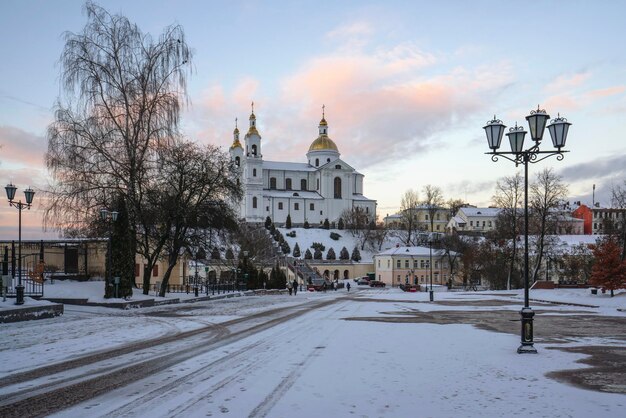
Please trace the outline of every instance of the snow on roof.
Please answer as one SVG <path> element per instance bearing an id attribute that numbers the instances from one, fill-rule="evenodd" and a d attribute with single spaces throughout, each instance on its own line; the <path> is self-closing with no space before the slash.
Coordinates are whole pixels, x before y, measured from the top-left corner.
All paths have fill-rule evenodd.
<path id="1" fill-rule="evenodd" d="M 263 161 L 262 169 L 273 170 L 298 171 L 315 171 L 318 169 L 312 166 L 307 163 L 281 162 L 275 161 Z"/>
<path id="2" fill-rule="evenodd" d="M 370 199 L 360 194 L 353 194 L 352 197 L 353 200 L 362 201 L 374 201 L 376 200 Z"/>
<path id="3" fill-rule="evenodd" d="M 466 223 L 465 219 L 462 218 L 458 216 L 454 216 L 452 219 L 455 223 L 460 224 L 464 224 Z"/>
<path id="4" fill-rule="evenodd" d="M 263 189 L 263 197 L 288 198 L 293 198 L 312 199 L 319 200 L 323 199 L 319 193 L 311 191 L 293 190 L 269 190 Z"/>
<path id="5" fill-rule="evenodd" d="M 477 217 L 494 217 L 498 215 L 502 209 L 500 208 L 479 208 L 463 207 L 458 210 L 463 212 L 466 216 Z"/>
<path id="6" fill-rule="evenodd" d="M 397 246 L 399 247 L 394 247 L 376 254 L 375 257 L 388 255 L 392 255 L 403 256 L 401 255 L 410 256 L 428 256 L 432 253 L 429 247 L 413 246 L 409 247 L 403 246 Z M 441 250 L 433 249 L 432 252 L 433 255 L 439 255 L 441 252 Z M 452 251 L 451 254 L 455 254 Z"/>

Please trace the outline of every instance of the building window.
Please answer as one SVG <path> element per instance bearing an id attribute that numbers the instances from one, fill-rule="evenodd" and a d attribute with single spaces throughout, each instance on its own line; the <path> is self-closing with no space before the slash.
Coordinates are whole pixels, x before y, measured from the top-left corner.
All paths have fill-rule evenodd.
<path id="1" fill-rule="evenodd" d="M 256 209 L 257 207 L 257 197 L 253 197 L 252 201 L 252 205 L 253 209 Z"/>
<path id="2" fill-rule="evenodd" d="M 366 213 L 369 213 L 369 207 L 366 207 Z"/>
<path id="3" fill-rule="evenodd" d="M 305 179 L 301 179 L 301 187 L 300 185 L 301 190 L 307 190 L 307 180 Z"/>
<path id="4" fill-rule="evenodd" d="M 314 209 L 314 204 L 312 203 L 310 203 L 310 210 L 313 211 Z"/>
<path id="5" fill-rule="evenodd" d="M 492 221 L 488 221 L 488 226 L 491 227 L 492 227 Z"/>
<path id="6" fill-rule="evenodd" d="M 337 164 L 339 165 L 335 165 L 335 169 L 341 169 L 342 168 L 341 165 Z"/>
<path id="7" fill-rule="evenodd" d="M 235 159 L 236 166 L 240 167 L 238 166 L 240 166 L 240 158 L 238 155 Z"/>
<path id="8" fill-rule="evenodd" d="M 294 210 L 299 210 L 299 203 L 294 203 Z"/>
<path id="9" fill-rule="evenodd" d="M 429 220 L 429 216 L 427 213 L 425 216 L 425 220 Z"/>
<path id="10" fill-rule="evenodd" d="M 380 260 L 377 261 L 378 268 L 380 268 Z M 138 271 L 138 266 L 136 269 L 136 271 Z M 134 275 L 137 276 L 138 276 L 138 274 Z M 139 265 L 135 265 L 137 266 Z"/>
<path id="11" fill-rule="evenodd" d="M 275 177 L 271 177 L 270 180 L 270 189 L 276 189 L 276 179 Z"/>
<path id="12" fill-rule="evenodd" d="M 152 272 L 152 276 L 155 277 L 159 276 L 158 275 L 158 264 L 156 265 L 154 265 Z"/>
<path id="13" fill-rule="evenodd" d="M 473 226 L 473 221 L 470 221 L 470 226 Z"/>
<path id="14" fill-rule="evenodd" d="M 408 269 L 409 267 L 409 260 L 405 260 L 405 269 Z"/>
<path id="15" fill-rule="evenodd" d="M 266 211 L 269 212 L 269 206 L 266 206 Z"/>
<path id="16" fill-rule="evenodd" d="M 257 154 L 257 147 L 256 145 L 252 145 L 252 155 L 256 156 Z"/>
<path id="17" fill-rule="evenodd" d="M 323 215 L 323 211 L 320 211 L 320 215 Z"/>
<path id="18" fill-rule="evenodd" d="M 436 214 L 436 220 L 440 220 L 440 214 Z"/>
<path id="19" fill-rule="evenodd" d="M 342 197 L 341 188 L 341 178 L 337 177 L 335 177 L 334 182 L 334 198 L 339 199 L 343 198 Z"/>
<path id="20" fill-rule="evenodd" d="M 330 158 L 327 158 L 327 162 L 330 162 L 331 161 Z"/>
<path id="21" fill-rule="evenodd" d="M 285 186 L 286 190 L 292 190 L 292 180 L 291 178 L 287 178 L 285 181 Z"/>
<path id="22" fill-rule="evenodd" d="M 396 266 L 397 268 L 401 268 L 401 260 L 397 260 Z"/>
<path id="23" fill-rule="evenodd" d="M 401 282 L 401 276 L 399 275 L 397 275 L 397 282 Z"/>
<path id="24" fill-rule="evenodd" d="M 415 258 L 413 261 L 413 267 L 415 270 L 418 266 L 418 262 Z"/>
<path id="25" fill-rule="evenodd" d="M 390 268 L 390 260 L 387 260 L 387 268 Z"/>
<path id="26" fill-rule="evenodd" d="M 253 170 L 253 177 L 256 177 L 257 173 L 257 171 L 255 167 Z"/>
<path id="27" fill-rule="evenodd" d="M 319 160 L 317 157 L 315 160 L 315 165 L 316 167 L 319 166 Z"/>
<path id="28" fill-rule="evenodd" d="M 278 202 L 278 208 L 279 210 L 283 210 L 283 204 L 282 202 Z"/>
<path id="29" fill-rule="evenodd" d="M 425 262 L 426 261 L 422 260 L 420 262 L 420 268 L 423 269 L 425 268 Z"/>

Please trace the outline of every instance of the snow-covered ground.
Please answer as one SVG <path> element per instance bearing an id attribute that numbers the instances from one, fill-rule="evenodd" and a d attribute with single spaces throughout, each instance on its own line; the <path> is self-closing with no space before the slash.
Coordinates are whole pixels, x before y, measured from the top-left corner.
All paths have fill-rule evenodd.
<path id="1" fill-rule="evenodd" d="M 399 323 L 362 320 L 369 318 L 388 318 L 392 313 L 435 314 L 439 311 L 484 311 L 519 310 L 523 292 L 447 292 L 435 294 L 436 299 L 452 305 L 427 303 L 428 293 L 405 293 L 395 289 L 373 289 L 353 286 L 352 290 L 321 293 L 300 292 L 297 296 L 252 296 L 124 311 L 104 308 L 66 306 L 66 314 L 59 318 L 0 325 L 0 380 L 13 374 L 137 341 L 194 330 L 277 308 L 307 306 L 323 302 L 331 303 L 241 338 L 234 338 L 238 330 L 228 325 L 232 340 L 216 347 L 202 348 L 210 342 L 206 337 L 175 342 L 180 352 L 198 350 L 193 356 L 161 371 L 59 412 L 56 416 L 69 417 L 96 416 L 195 417 L 218 416 L 243 417 L 460 417 L 542 416 L 549 417 L 622 417 L 626 406 L 626 395 L 580 389 L 545 376 L 549 372 L 588 367 L 576 362 L 586 356 L 550 348 L 556 344 L 536 343 L 539 355 L 516 355 L 520 336 L 483 330 L 466 324 Z M 595 308 L 555 305 L 541 306 L 556 313 L 625 316 L 617 309 L 625 306 L 626 291 L 613 298 L 576 289 L 531 291 L 531 298 L 599 306 Z M 138 362 L 161 353 L 159 346 L 135 353 L 119 360 Z M 597 339 L 593 343 L 626 346 L 624 341 Z M 473 303 L 500 300 L 498 305 L 477 306 Z M 0 386 L 0 399 L 15 389 Z M 568 345 L 586 344 L 583 338 Z M 93 365 L 93 376 L 103 372 Z"/>
<path id="2" fill-rule="evenodd" d="M 293 251 L 297 242 L 301 251 L 301 259 L 308 248 L 313 252 L 311 245 L 315 242 L 321 243 L 326 247 L 323 253 L 324 259 L 329 248 L 333 248 L 338 259 L 342 248 L 345 246 L 351 255 L 354 247 L 358 247 L 362 258 L 361 262 L 371 263 L 373 259 L 373 255 L 379 252 L 377 249 L 372 249 L 367 244 L 363 250 L 360 249 L 361 245 L 358 239 L 347 230 L 311 228 L 307 229 L 303 228 L 294 228 L 290 229 L 282 228 L 278 228 Z M 389 234 L 381 247 L 381 252 L 402 242 L 392 235 L 394 234 Z M 339 234 L 341 238 L 334 240 L 329 236 L 333 232 Z M 287 233 L 296 231 L 296 237 L 287 237 Z"/>

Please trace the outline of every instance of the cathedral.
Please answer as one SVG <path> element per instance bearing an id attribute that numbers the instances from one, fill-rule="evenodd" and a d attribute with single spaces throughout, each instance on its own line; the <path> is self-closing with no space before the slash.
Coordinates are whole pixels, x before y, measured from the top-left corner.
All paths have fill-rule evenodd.
<path id="1" fill-rule="evenodd" d="M 229 150 L 231 158 L 239 169 L 240 181 L 244 190 L 244 197 L 241 202 L 239 210 L 240 218 L 248 222 L 264 222 L 268 216 L 277 224 L 284 224 L 289 214 L 293 225 L 303 225 L 306 221 L 312 226 L 323 224 L 326 219 L 330 222 L 336 222 L 344 211 L 359 207 L 365 212 L 369 222 L 376 220 L 376 201 L 365 197 L 363 193 L 363 175 L 342 160 L 336 144 L 328 135 L 328 124 L 322 112 L 318 135 L 312 142 L 306 154 L 306 162 L 286 162 L 263 160 L 261 137 L 257 129 L 253 106 L 249 120 L 249 127 L 242 144 L 239 138 L 239 129 L 235 127 L 233 142 Z"/>

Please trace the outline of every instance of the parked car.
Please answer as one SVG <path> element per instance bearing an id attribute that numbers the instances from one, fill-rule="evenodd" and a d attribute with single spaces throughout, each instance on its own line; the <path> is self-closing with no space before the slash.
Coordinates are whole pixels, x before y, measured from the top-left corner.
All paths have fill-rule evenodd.
<path id="1" fill-rule="evenodd" d="M 385 287 L 386 285 L 385 283 L 381 281 L 372 280 L 369 282 L 369 286 L 372 287 Z"/>
<path id="2" fill-rule="evenodd" d="M 359 279 L 357 283 L 359 284 L 357 285 L 369 285 L 370 283 L 370 279 L 367 277 L 365 276 L 360 278 Z"/>

